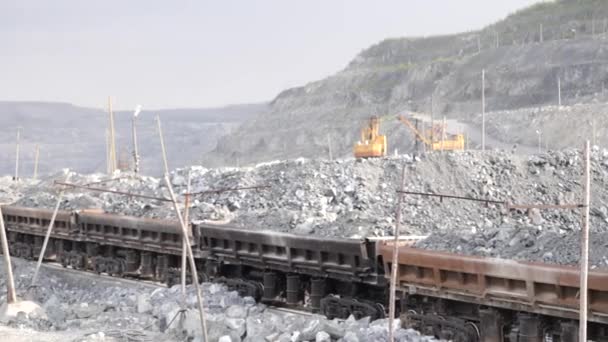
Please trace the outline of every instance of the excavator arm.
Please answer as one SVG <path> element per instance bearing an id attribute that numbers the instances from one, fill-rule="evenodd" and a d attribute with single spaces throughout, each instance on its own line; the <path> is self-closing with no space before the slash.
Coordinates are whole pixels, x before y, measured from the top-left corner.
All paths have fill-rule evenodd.
<path id="1" fill-rule="evenodd" d="M 415 134 L 417 138 L 425 144 L 425 145 L 430 146 L 432 145 L 432 142 L 423 135 L 409 120 L 402 115 L 398 115 L 398 120 L 402 122 L 405 125 Z"/>

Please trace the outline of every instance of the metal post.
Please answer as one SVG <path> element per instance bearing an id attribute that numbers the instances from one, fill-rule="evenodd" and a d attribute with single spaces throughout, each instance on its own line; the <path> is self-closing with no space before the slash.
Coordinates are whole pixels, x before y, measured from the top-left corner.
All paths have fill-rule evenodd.
<path id="1" fill-rule="evenodd" d="M 112 109 L 112 104 L 111 99 L 112 98 L 108 97 L 108 108 L 110 123 L 110 157 L 111 173 L 115 172 L 117 167 L 116 154 L 115 136 L 114 115 Z"/>
<path id="2" fill-rule="evenodd" d="M 136 123 L 136 118 L 135 115 L 132 119 L 132 129 L 133 151 L 134 165 L 134 169 L 133 169 L 136 174 L 139 172 L 139 159 L 137 142 Z"/>
<path id="3" fill-rule="evenodd" d="M 419 152 L 419 148 L 420 138 L 419 140 L 416 136 L 414 139 L 414 149 L 415 153 L 417 153 Z M 415 127 L 418 132 L 419 130 L 419 119 L 416 118 L 414 122 L 415 122 Z M 424 134 L 424 129 L 421 130 L 422 134 Z M 396 152 L 395 155 L 397 155 Z"/>
<path id="4" fill-rule="evenodd" d="M 186 292 L 186 279 L 187 259 L 186 244 L 186 240 L 182 238 L 182 253 L 181 274 L 181 278 L 182 292 L 185 296 Z M 187 188 L 185 196 L 184 220 L 189 225 L 189 207 L 191 187 L 191 171 L 188 172 Z"/>
<path id="5" fill-rule="evenodd" d="M 111 176 L 112 175 L 111 164 L 110 140 L 109 129 L 106 129 L 106 170 L 107 174 Z"/>
<path id="6" fill-rule="evenodd" d="M 36 145 L 35 149 L 35 153 L 34 168 L 33 179 L 36 180 L 38 175 L 38 171 L 39 155 L 40 150 L 39 149 L 39 145 Z"/>
<path id="7" fill-rule="evenodd" d="M 49 239 L 59 210 L 63 195 L 65 191 L 65 186 L 59 193 L 57 199 L 56 205 L 49 224 L 42 247 L 40 252 L 35 270 L 32 278 L 31 285 L 35 285 L 40 267 L 43 260 Z M 69 180 L 71 175 L 69 170 L 65 180 L 66 184 Z"/>
<path id="8" fill-rule="evenodd" d="M 562 78 L 558 77 L 558 107 L 560 107 L 562 106 L 561 89 L 561 79 Z"/>
<path id="9" fill-rule="evenodd" d="M 589 237 L 589 221 L 590 199 L 590 143 L 587 139 L 585 147 L 585 159 L 584 182 L 584 191 L 583 224 L 581 231 L 581 246 L 580 269 L 580 282 L 579 327 L 579 341 L 587 341 L 587 324 L 588 304 L 587 300 L 588 292 L 588 273 Z"/>
<path id="10" fill-rule="evenodd" d="M 447 124 L 446 119 L 446 118 L 444 115 L 443 119 L 442 128 L 441 147 L 441 151 L 443 152 L 445 148 L 446 127 Z"/>
<path id="11" fill-rule="evenodd" d="M 14 179 L 16 182 L 19 178 L 19 168 L 20 148 L 20 141 L 21 127 L 17 128 L 16 146 L 15 165 L 15 174 Z"/>
<path id="12" fill-rule="evenodd" d="M 541 22 L 539 30 L 540 32 L 540 40 L 539 38 L 540 43 L 543 43 L 544 39 L 543 38 L 543 25 Z"/>
<path id="13" fill-rule="evenodd" d="M 141 106 L 139 104 L 136 108 L 132 117 L 132 134 L 133 146 L 134 168 L 134 173 L 139 173 L 139 168 L 140 156 L 139 158 L 137 139 L 136 124 L 137 118 L 141 110 Z"/>
<path id="14" fill-rule="evenodd" d="M 434 102 L 433 93 L 431 93 L 430 101 L 430 105 L 431 125 L 431 132 L 430 136 L 431 140 L 431 151 L 433 150 L 434 138 Z"/>
<path id="15" fill-rule="evenodd" d="M 165 174 L 165 180 L 174 208 L 182 230 L 182 236 L 186 243 L 186 248 L 192 274 L 192 281 L 195 287 L 198 305 L 204 341 L 209 341 L 207 331 L 203 300 L 199 282 L 198 281 L 198 276 L 196 266 L 193 255 L 187 228 L 183 218 L 178 204 L 176 200 L 168 174 Z"/>
<path id="16" fill-rule="evenodd" d="M 331 137 L 330 133 L 327 133 L 327 141 L 328 145 L 329 159 L 330 161 L 333 160 L 332 153 Z"/>
<path id="17" fill-rule="evenodd" d="M 393 256 L 391 266 L 390 291 L 389 296 L 389 342 L 394 342 L 393 326 L 395 315 L 396 287 L 398 272 L 398 256 L 399 250 L 398 245 L 400 232 L 401 218 L 401 209 L 405 184 L 405 178 L 406 168 L 405 164 L 402 170 L 401 185 L 401 191 L 398 196 L 395 227 L 393 232 L 394 236 L 393 243 Z"/>
<path id="18" fill-rule="evenodd" d="M 481 51 L 481 44 L 480 35 L 477 36 L 477 41 L 478 53 L 482 52 Z"/>
<path id="19" fill-rule="evenodd" d="M 156 116 L 157 126 L 160 140 L 162 157 L 163 159 L 163 163 L 166 176 L 167 175 L 169 175 L 169 170 L 167 158 L 166 151 L 162 130 L 160 118 L 159 116 Z"/>
<path id="20" fill-rule="evenodd" d="M 15 303 L 17 298 L 14 285 L 14 279 L 13 275 L 9 249 L 8 244 L 5 227 L 4 224 L 2 211 L 0 205 L 0 236 L 5 264 L 5 267 L 7 275 L 7 303 L 10 304 Z"/>
<path id="21" fill-rule="evenodd" d="M 596 138 L 596 127 L 595 118 L 592 113 L 592 145 L 595 146 L 597 145 Z"/>
<path id="22" fill-rule="evenodd" d="M 482 134 L 481 141 L 482 139 L 481 145 L 482 151 L 485 151 L 485 69 L 482 69 Z"/>

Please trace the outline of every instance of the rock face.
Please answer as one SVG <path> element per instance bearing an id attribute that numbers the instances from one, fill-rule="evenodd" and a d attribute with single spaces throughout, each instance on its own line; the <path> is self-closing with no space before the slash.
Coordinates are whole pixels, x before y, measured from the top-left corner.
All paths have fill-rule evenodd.
<path id="1" fill-rule="evenodd" d="M 576 147 L 583 147 L 584 141 L 589 140 L 594 144 L 601 146 L 608 146 L 608 117 L 602 113 L 606 107 L 605 101 L 600 103 L 588 103 L 571 105 L 524 108 L 513 110 L 506 110 L 487 113 L 486 120 L 487 131 L 496 139 L 505 142 L 519 150 L 522 145 L 538 148 L 538 135 L 536 131 L 541 132 L 541 149 L 560 149 Z M 481 122 L 480 115 L 475 115 L 473 122 Z"/>
<path id="2" fill-rule="evenodd" d="M 440 37 L 387 39 L 363 51 L 343 70 L 325 79 L 284 91 L 273 100 L 268 110 L 219 141 L 216 150 L 205 158 L 205 162 L 232 165 L 264 161 L 281 158 L 316 158 L 329 155 L 329 144 L 334 156 L 344 157 L 352 155 L 352 147 L 359 137 L 358 131 L 370 115 L 386 116 L 408 111 L 429 112 L 431 108 L 430 97 L 437 120 L 444 116 L 478 123 L 475 114 L 481 112 L 481 69 L 486 71 L 486 107 L 488 111 L 534 107 L 557 103 L 557 78 L 562 80 L 562 103 L 568 104 L 594 100 L 606 100 L 604 76 L 608 70 L 604 61 L 608 55 L 605 25 L 595 18 L 608 18 L 607 6 L 599 1 L 588 0 L 579 2 L 558 1 L 526 9 L 480 31 Z M 392 119 L 381 123 L 381 130 L 389 136 L 389 150 L 410 151 L 414 137 L 403 125 Z M 544 28 L 542 44 L 539 35 L 539 22 Z M 560 129 L 565 134 L 572 134 L 564 124 Z M 475 136 L 471 144 L 480 143 Z"/>
<path id="3" fill-rule="evenodd" d="M 189 173 L 193 192 L 265 185 L 269 188 L 193 196 L 190 203 L 190 218 L 251 229 L 270 230 L 306 235 L 354 238 L 392 235 L 397 196 L 402 171 L 405 166 L 406 191 L 448 194 L 518 204 L 575 204 L 581 201 L 582 156 L 580 151 L 568 150 L 526 157 L 505 152 L 430 153 L 420 156 L 403 155 L 398 157 L 362 160 L 353 159 L 332 161 L 302 159 L 258 165 L 254 167 L 214 169 L 195 167 L 175 170 L 170 177 L 177 194 L 184 194 Z M 575 237 L 580 227 L 580 215 L 577 211 L 559 210 L 517 210 L 508 212 L 500 203 L 486 206 L 475 202 L 446 199 L 442 202 L 437 199 L 406 195 L 402 211 L 403 223 L 400 234 L 434 234 L 423 247 L 485 255 L 545 261 L 566 264 L 576 263 L 576 244 L 551 245 L 544 242 Z M 107 212 L 139 217 L 174 218 L 173 208 L 167 203 L 133 198 L 105 193 L 69 191 L 60 206 L 65 209 L 101 208 Z M 592 181 L 591 232 L 598 236 L 608 231 L 608 151 L 595 148 L 592 153 Z M 117 179 L 102 186 L 111 189 L 168 198 L 166 184 L 155 178 L 116 174 Z M 39 183 L 21 188 L 17 205 L 54 208 L 57 189 L 51 178 Z M 72 182 L 82 184 L 98 181 L 105 175 L 74 175 Z M 605 264 L 601 258 L 594 261 L 598 267 Z M 465 245 L 460 242 L 463 236 L 468 238 Z M 56 179 L 64 179 L 65 175 L 56 175 Z"/>

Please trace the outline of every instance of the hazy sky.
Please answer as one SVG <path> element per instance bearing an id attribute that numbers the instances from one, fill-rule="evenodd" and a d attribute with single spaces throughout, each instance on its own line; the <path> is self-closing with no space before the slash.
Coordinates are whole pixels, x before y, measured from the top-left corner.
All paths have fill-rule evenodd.
<path id="1" fill-rule="evenodd" d="M 70 102 L 82 106 L 102 107 L 106 97 L 112 94 L 118 108 L 132 108 L 138 102 L 148 108 L 218 106 L 229 104 L 271 100 L 282 90 L 325 77 L 342 69 L 361 50 L 388 37 L 432 35 L 479 29 L 537 0 L 293 0 L 208 0 L 190 1 L 120 0 L 87 1 L 79 0 L 0 0 L 0 100 L 33 100 Z"/>

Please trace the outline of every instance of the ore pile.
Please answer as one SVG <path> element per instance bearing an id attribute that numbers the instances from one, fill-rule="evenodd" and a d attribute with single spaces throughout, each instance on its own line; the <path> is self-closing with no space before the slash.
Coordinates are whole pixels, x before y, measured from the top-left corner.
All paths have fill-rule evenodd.
<path id="1" fill-rule="evenodd" d="M 93 280 L 81 274 L 66 273 L 59 270 L 42 269 L 37 287 L 29 288 L 33 269 L 33 263 L 15 260 L 16 285 L 18 297 L 41 303 L 44 311 L 21 316 L 4 323 L 20 329 L 29 328 L 40 332 L 59 331 L 81 332 L 81 337 L 76 341 L 166 341 L 203 340 L 195 291 L 190 285 L 185 300 L 179 285 L 171 288 L 152 288 L 145 286 L 120 283 L 105 279 Z M 305 341 L 332 342 L 387 341 L 387 323 L 386 319 L 371 322 L 369 318 L 340 320 L 329 320 L 320 316 L 304 316 L 272 310 L 248 297 L 239 297 L 236 292 L 228 291 L 223 285 L 204 283 L 203 291 L 209 341 L 234 342 L 274 341 L 278 342 Z M 432 342 L 436 339 L 422 336 L 413 330 L 398 328 L 395 332 L 397 342 Z M 4 287 L 4 279 L 0 277 L 0 287 Z"/>
<path id="2" fill-rule="evenodd" d="M 417 243 L 416 247 L 460 254 L 535 262 L 540 262 L 563 265 L 578 265 L 580 254 L 580 232 L 561 232 L 536 228 L 525 228 L 502 227 L 488 229 L 484 231 L 475 233 L 462 233 L 442 232 L 434 233 L 426 239 Z M 590 236 L 589 264 L 591 269 L 602 268 L 608 268 L 608 232 L 593 232 Z"/>
<path id="3" fill-rule="evenodd" d="M 432 153 L 414 157 L 407 155 L 379 159 L 330 161 L 301 159 L 263 164 L 252 167 L 213 169 L 198 167 L 176 170 L 169 176 L 180 201 L 184 201 L 188 173 L 192 179 L 192 192 L 229 188 L 268 185 L 268 189 L 229 192 L 199 195 L 191 199 L 190 214 L 191 219 L 239 226 L 249 229 L 265 229 L 321 236 L 354 237 L 391 235 L 394 223 L 395 206 L 402 168 L 406 167 L 406 190 L 467 196 L 523 204 L 539 203 L 550 204 L 576 203 L 580 201 L 582 162 L 580 151 L 566 150 L 528 157 L 497 151 L 492 152 Z M 445 199 L 442 204 L 436 199 L 405 195 L 402 234 L 428 234 L 438 232 L 480 232 L 501 227 L 536 228 L 564 233 L 580 229 L 580 215 L 574 211 L 560 210 L 547 210 L 539 212 L 506 212 L 503 206 Z M 107 212 L 140 217 L 174 218 L 173 209 L 169 203 L 80 190 L 69 190 L 61 206 L 65 209 L 101 208 Z M 607 191 L 608 151 L 595 149 L 593 155 L 592 229 L 605 232 L 608 219 Z M 93 186 L 166 198 L 168 193 L 162 179 L 124 174 L 114 175 L 118 180 Z M 18 205 L 53 208 L 58 190 L 52 181 L 65 179 L 60 173 L 34 186 L 25 187 Z M 73 175 L 71 182 L 81 184 L 95 183 L 108 178 L 104 174 L 91 175 Z"/>
<path id="4" fill-rule="evenodd" d="M 18 200 L 22 196 L 22 192 L 26 189 L 31 187 L 38 183 L 37 181 L 26 179 L 20 180 L 19 182 L 15 182 L 11 176 L 4 176 L 0 178 L 0 204 L 12 203 Z"/>

